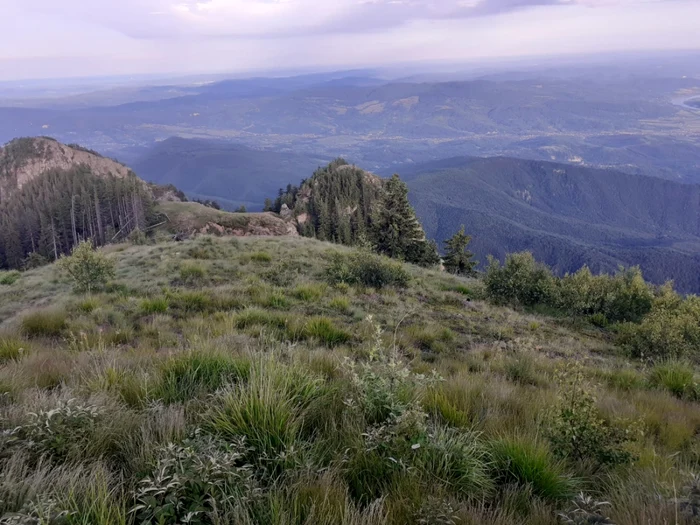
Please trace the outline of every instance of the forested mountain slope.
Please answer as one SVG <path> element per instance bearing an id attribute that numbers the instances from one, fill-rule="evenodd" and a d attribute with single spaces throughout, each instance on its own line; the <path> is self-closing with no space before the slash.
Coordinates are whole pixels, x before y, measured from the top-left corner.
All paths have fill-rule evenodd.
<path id="1" fill-rule="evenodd" d="M 507 158 L 478 158 L 460 157 L 416 166 L 398 168 L 410 189 L 409 195 L 428 236 L 440 240 L 447 238 L 463 223 L 474 237 L 473 248 L 482 261 L 489 253 L 502 258 L 508 252 L 530 250 L 540 259 L 555 267 L 560 272 L 574 271 L 585 263 L 595 271 L 614 271 L 618 265 L 641 265 L 646 277 L 655 282 L 674 279 L 681 290 L 700 291 L 700 186 L 677 183 L 654 178 L 554 163 Z"/>
<path id="2" fill-rule="evenodd" d="M 312 173 L 318 166 L 327 163 L 330 159 L 288 152 L 258 150 L 241 145 L 222 142 L 173 137 L 155 145 L 146 152 L 139 155 L 130 164 L 143 179 L 160 184 L 173 184 L 194 198 L 214 198 L 229 210 L 243 205 L 250 210 L 260 209 L 265 198 L 275 194 L 280 187 Z"/>

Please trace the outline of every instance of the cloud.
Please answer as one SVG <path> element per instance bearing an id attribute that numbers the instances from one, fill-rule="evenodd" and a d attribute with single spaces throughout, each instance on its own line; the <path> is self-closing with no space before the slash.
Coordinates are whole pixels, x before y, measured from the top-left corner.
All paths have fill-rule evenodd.
<path id="1" fill-rule="evenodd" d="M 23 9 L 79 20 L 105 27 L 133 38 L 148 39 L 207 37 L 271 37 L 302 36 L 311 33 L 362 33 L 399 27 L 421 20 L 451 20 L 500 14 L 546 5 L 565 5 L 580 4 L 592 7 L 603 5 L 629 5 L 663 0 L 324 0 L 105 0 L 97 1 L 75 0 L 23 0 Z"/>

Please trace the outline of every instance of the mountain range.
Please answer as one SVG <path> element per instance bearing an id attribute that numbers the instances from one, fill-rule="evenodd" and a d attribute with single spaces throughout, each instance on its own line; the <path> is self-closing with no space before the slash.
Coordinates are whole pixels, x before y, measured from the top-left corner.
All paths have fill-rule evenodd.
<path id="1" fill-rule="evenodd" d="M 488 254 L 502 259 L 509 252 L 528 250 L 561 273 L 574 271 L 586 264 L 595 272 L 613 272 L 620 266 L 639 265 L 648 279 L 659 284 L 672 278 L 681 291 L 700 291 L 700 186 L 617 172 L 555 163 L 502 157 L 490 158 L 459 157 L 397 169 L 409 186 L 409 197 L 429 237 L 439 241 L 449 238 L 462 223 L 473 237 L 471 248 L 483 263 Z"/>

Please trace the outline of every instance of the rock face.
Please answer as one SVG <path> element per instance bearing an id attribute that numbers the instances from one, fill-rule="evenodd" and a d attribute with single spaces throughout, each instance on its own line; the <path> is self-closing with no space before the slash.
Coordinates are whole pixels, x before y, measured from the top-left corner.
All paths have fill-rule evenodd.
<path id="1" fill-rule="evenodd" d="M 73 168 L 78 165 L 83 165 L 88 167 L 92 173 L 98 176 L 106 176 L 110 175 L 120 178 L 126 177 L 132 172 L 129 168 L 118 162 L 86 149 L 75 146 L 67 146 L 49 138 L 40 137 L 16 139 L 0 148 L 0 198 L 21 187 L 34 178 L 50 170 L 64 170 Z"/>

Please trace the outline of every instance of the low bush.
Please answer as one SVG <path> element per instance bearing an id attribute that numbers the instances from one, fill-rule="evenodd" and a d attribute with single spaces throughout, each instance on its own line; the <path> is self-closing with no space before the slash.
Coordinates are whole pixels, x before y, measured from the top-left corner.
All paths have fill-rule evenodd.
<path id="1" fill-rule="evenodd" d="M 640 324 L 627 323 L 619 330 L 616 343 L 626 349 L 633 357 L 652 360 L 665 359 L 686 359 L 700 360 L 700 297 L 692 296 L 683 299 L 670 289 L 667 286 L 655 300 L 651 310 L 642 320 Z"/>
<path id="2" fill-rule="evenodd" d="M 152 475 L 141 480 L 133 495 L 136 504 L 130 511 L 140 525 L 158 525 L 168 523 L 185 523 L 201 525 L 212 525 L 216 523 L 231 523 L 248 522 L 248 509 L 259 496 L 252 467 L 244 461 L 246 449 L 240 440 L 224 442 L 198 436 L 181 444 L 170 444 L 157 451 L 157 459 Z"/>
<path id="3" fill-rule="evenodd" d="M 554 295 L 555 285 L 555 279 L 548 267 L 536 261 L 531 253 L 527 252 L 508 254 L 502 266 L 496 258 L 490 258 L 484 278 L 487 294 L 490 299 L 499 304 L 517 304 L 525 306 L 532 306 L 538 304 L 551 304 Z"/>
<path id="4" fill-rule="evenodd" d="M 21 329 L 24 334 L 29 337 L 58 337 L 64 334 L 67 327 L 67 314 L 64 310 L 53 308 L 52 309 L 38 310 L 24 316 L 21 321 Z"/>
<path id="5" fill-rule="evenodd" d="M 330 284 L 362 285 L 379 289 L 385 286 L 406 287 L 410 281 L 410 276 L 401 263 L 393 261 L 389 258 L 373 254 L 363 250 L 358 250 L 349 255 L 341 254 L 334 254 L 330 264 L 326 269 L 326 278 Z"/>
<path id="6" fill-rule="evenodd" d="M 651 310 L 654 294 L 652 287 L 644 281 L 641 271 L 638 267 L 626 269 L 621 269 L 614 275 L 603 274 L 594 276 L 586 266 L 575 273 L 567 275 L 557 281 L 556 294 L 554 305 L 572 315 L 581 316 L 590 316 L 591 321 L 598 326 L 604 326 L 611 322 L 622 322 L 626 321 L 637 322 Z"/>
<path id="7" fill-rule="evenodd" d="M 599 465 L 614 465 L 628 463 L 634 459 L 627 446 L 631 436 L 626 433 L 624 429 L 613 426 L 601 417 L 596 406 L 596 398 L 586 384 L 581 363 L 575 363 L 561 369 L 558 374 L 559 392 L 558 402 L 550 414 L 546 434 L 552 444 L 552 448 L 559 457 L 575 461 L 593 462 Z"/>
<path id="8" fill-rule="evenodd" d="M 59 259 L 57 263 L 58 268 L 70 276 L 73 280 L 77 291 L 89 293 L 100 288 L 104 288 L 109 279 L 113 278 L 115 274 L 115 263 L 101 252 L 94 249 L 90 241 L 83 241 L 74 247 L 70 256 L 64 256 Z"/>
<path id="9" fill-rule="evenodd" d="M 69 458 L 79 459 L 91 437 L 95 435 L 98 425 L 105 415 L 104 409 L 99 406 L 72 399 L 59 402 L 56 407 L 49 409 L 41 409 L 28 413 L 25 421 L 6 434 L 2 436 L 3 445 L 8 448 L 19 447 L 37 461 L 43 456 L 47 456 L 57 461 L 64 461 Z"/>

